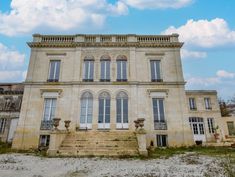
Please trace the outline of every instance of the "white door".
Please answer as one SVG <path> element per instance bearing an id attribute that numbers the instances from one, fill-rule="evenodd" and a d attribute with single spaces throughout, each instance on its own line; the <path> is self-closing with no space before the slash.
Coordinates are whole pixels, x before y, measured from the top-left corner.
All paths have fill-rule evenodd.
<path id="1" fill-rule="evenodd" d="M 195 117 L 196 118 L 190 118 L 190 124 L 192 129 L 194 140 L 195 141 L 200 141 L 205 142 L 206 140 L 204 128 L 204 125 L 203 118 L 199 118 Z"/>
<path id="2" fill-rule="evenodd" d="M 121 92 L 117 94 L 116 103 L 116 128 L 119 129 L 128 129 L 129 125 L 128 127 L 128 96 L 125 92 L 121 91 Z"/>
<path id="3" fill-rule="evenodd" d="M 80 129 L 92 129 L 92 124 L 93 108 L 93 98 L 91 93 L 90 92 L 86 92 L 82 95 L 81 100 L 81 105 L 80 122 Z"/>
<path id="4" fill-rule="evenodd" d="M 15 118 L 11 120 L 9 132 L 7 140 L 7 142 L 12 142 L 14 137 L 15 132 L 18 124 L 18 120 L 20 119 L 17 118 Z"/>
<path id="5" fill-rule="evenodd" d="M 105 95 L 104 96 L 100 98 L 99 99 L 99 110 L 98 125 L 98 129 L 110 129 L 110 97 L 111 96 L 103 94 Z"/>

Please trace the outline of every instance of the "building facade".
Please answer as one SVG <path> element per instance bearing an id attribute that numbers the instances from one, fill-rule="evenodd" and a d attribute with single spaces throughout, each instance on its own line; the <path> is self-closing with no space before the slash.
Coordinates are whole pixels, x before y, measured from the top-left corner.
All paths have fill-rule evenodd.
<path id="1" fill-rule="evenodd" d="M 3 142 L 12 142 L 15 132 L 19 118 L 20 111 L 23 94 L 23 84 L 9 83 L 3 83 L 1 84 L 0 85 L 0 141 Z"/>
<path id="2" fill-rule="evenodd" d="M 167 35 L 63 35 L 44 35 L 34 34 L 32 42 L 27 43 L 31 49 L 30 61 L 26 80 L 21 112 L 16 135 L 13 144 L 13 148 L 20 149 L 36 148 L 41 144 L 49 144 L 53 118 L 61 118 L 62 122 L 66 120 L 71 120 L 70 130 L 75 133 L 84 130 L 92 132 L 108 131 L 112 132 L 135 131 L 134 119 L 145 118 L 145 125 L 147 146 L 185 146 L 192 145 L 197 141 L 213 141 L 212 131 L 220 114 L 215 91 L 185 91 L 185 81 L 183 75 L 180 52 L 183 43 L 179 42 L 177 34 Z M 65 129 L 61 123 L 58 129 Z"/>

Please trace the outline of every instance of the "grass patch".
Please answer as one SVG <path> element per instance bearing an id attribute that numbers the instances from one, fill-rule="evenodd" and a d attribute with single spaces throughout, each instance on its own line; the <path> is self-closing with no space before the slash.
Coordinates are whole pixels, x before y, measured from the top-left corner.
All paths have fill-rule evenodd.
<path id="1" fill-rule="evenodd" d="M 226 147 L 211 147 L 195 146 L 191 146 L 193 147 L 188 147 L 170 148 L 156 148 L 155 150 L 151 151 L 149 151 L 149 157 L 147 158 L 167 158 L 171 157 L 175 155 L 182 154 L 189 152 L 194 152 L 200 155 L 205 155 L 213 157 L 228 157 L 230 158 L 232 163 L 235 163 L 235 150 L 234 148 Z"/>
<path id="2" fill-rule="evenodd" d="M 0 154 L 3 154 L 8 153 L 12 151 L 11 148 L 11 144 L 7 143 L 4 143 L 0 141 Z"/>

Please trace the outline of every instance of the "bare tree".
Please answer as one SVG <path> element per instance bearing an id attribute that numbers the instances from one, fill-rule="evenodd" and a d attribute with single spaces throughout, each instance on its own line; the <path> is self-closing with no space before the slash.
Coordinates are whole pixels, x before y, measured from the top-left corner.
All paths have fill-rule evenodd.
<path id="1" fill-rule="evenodd" d="M 219 98 L 219 104 L 222 118 L 223 117 L 231 116 L 230 115 L 230 110 L 228 108 L 228 102 L 225 102 L 223 99 Z"/>

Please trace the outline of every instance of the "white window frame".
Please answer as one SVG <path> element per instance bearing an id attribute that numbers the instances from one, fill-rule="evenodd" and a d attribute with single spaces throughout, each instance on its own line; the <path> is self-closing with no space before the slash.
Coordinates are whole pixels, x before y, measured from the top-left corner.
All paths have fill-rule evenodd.
<path id="1" fill-rule="evenodd" d="M 117 81 L 127 81 L 128 79 L 127 80 L 128 76 L 128 64 L 127 60 L 117 60 L 117 76 Z M 126 64 L 126 78 L 124 78 L 123 67 L 124 63 L 123 65 L 124 61 Z M 118 74 L 118 68 L 119 70 L 118 66 L 118 62 L 122 62 L 120 64 L 120 78 L 118 78 L 119 77 Z"/>
<path id="2" fill-rule="evenodd" d="M 94 80 L 94 64 L 95 64 L 94 60 L 84 60 L 84 62 L 83 69 L 84 67 L 83 72 L 83 80 L 92 81 Z M 90 73 L 92 72 L 91 67 L 91 61 L 93 64 L 93 75 Z M 86 62 L 88 62 L 88 71 L 86 71 Z M 86 72 L 88 72 L 87 75 L 87 79 L 86 76 Z"/>
<path id="3" fill-rule="evenodd" d="M 58 62 L 60 66 L 61 69 L 61 60 L 50 60 L 49 69 L 49 73 L 48 80 L 54 80 L 54 82 L 57 78 L 56 77 L 56 73 L 58 69 Z M 51 72 L 52 68 L 51 69 L 52 65 L 52 62 L 55 62 L 55 66 L 53 76 L 53 78 L 50 78 L 51 74 L 52 70 Z M 59 71 L 58 80 L 59 82 L 60 74 L 60 68 Z"/>
<path id="4" fill-rule="evenodd" d="M 111 61 L 109 60 L 101 60 L 100 63 L 101 67 L 100 65 L 100 80 L 105 81 L 110 81 L 111 69 Z M 104 61 L 104 78 L 102 78 L 102 71 L 103 73 L 102 69 L 102 65 Z M 107 65 L 109 61 L 109 75 L 107 75 Z"/>
<path id="5" fill-rule="evenodd" d="M 189 97 L 189 106 L 190 110 L 196 110 L 197 108 L 196 103 L 196 99 L 193 97 Z"/>
<path id="6" fill-rule="evenodd" d="M 215 129 L 214 124 L 214 118 L 207 118 L 208 127 L 209 133 L 213 134 L 214 133 L 215 133 L 214 127 Z"/>
<path id="7" fill-rule="evenodd" d="M 205 98 L 204 99 L 205 105 L 205 109 L 208 110 L 212 109 L 211 104 L 211 98 L 207 97 Z"/>
<path id="8" fill-rule="evenodd" d="M 0 121 L 0 134 L 3 134 L 5 130 L 6 122 L 6 118 L 1 118 Z"/>
<path id="9" fill-rule="evenodd" d="M 161 59 L 151 59 L 149 60 L 150 66 L 150 77 L 152 82 L 155 81 L 159 81 L 157 80 L 161 81 L 162 79 L 161 63 Z M 156 67 L 157 69 L 156 63 L 159 62 L 159 75 L 160 73 L 159 78 L 158 77 L 157 71 Z M 154 78 L 152 78 L 152 65 L 151 67 L 152 62 L 154 65 Z"/>

